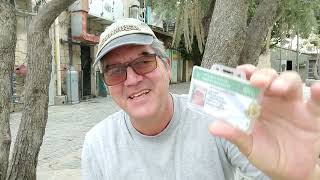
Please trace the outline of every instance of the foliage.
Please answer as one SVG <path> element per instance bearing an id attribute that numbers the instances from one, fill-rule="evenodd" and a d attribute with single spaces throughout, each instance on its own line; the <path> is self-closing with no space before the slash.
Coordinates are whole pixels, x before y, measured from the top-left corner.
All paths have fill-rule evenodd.
<path id="1" fill-rule="evenodd" d="M 177 49 L 181 54 L 182 58 L 185 60 L 193 60 L 194 64 L 199 66 L 201 65 L 201 61 L 203 56 L 203 54 L 199 49 L 196 40 L 196 38 L 193 38 L 192 48 L 192 52 L 187 51 L 187 50 L 184 43 L 182 43 L 183 39 L 181 41 L 178 48 Z"/>
<path id="2" fill-rule="evenodd" d="M 183 37 L 185 46 L 188 52 L 192 51 L 193 34 L 197 39 L 198 45 L 200 52 L 202 52 L 205 41 L 203 33 L 203 29 L 202 18 L 208 15 L 209 11 L 209 5 L 212 0 L 170 0 L 164 1 L 148 0 L 150 1 L 157 14 L 161 14 L 165 21 L 175 22 L 174 42 L 172 43 L 174 47 L 178 47 L 182 35 Z M 312 31 L 320 35 L 320 30 L 319 26 L 320 22 L 320 0 L 281 0 L 281 5 L 279 11 L 282 15 L 275 25 L 272 32 L 272 38 L 278 41 L 285 36 L 291 36 L 289 35 L 298 31 L 301 37 L 307 37 Z M 256 12 L 256 9 L 262 0 L 249 0 L 248 17 L 248 25 Z"/>
<path id="3" fill-rule="evenodd" d="M 256 12 L 256 10 L 258 6 L 261 1 L 262 0 L 250 0 L 249 2 L 248 13 L 248 17 L 247 24 L 249 24 L 251 20 L 254 16 Z"/>
<path id="4" fill-rule="evenodd" d="M 282 0 L 281 7 L 282 15 L 281 17 L 274 27 L 273 34 L 273 38 L 279 39 L 284 37 L 288 37 L 293 34 L 299 33 L 300 37 L 307 38 L 312 32 L 319 33 L 319 21 L 317 21 L 317 18 L 320 18 L 320 0 Z"/>
<path id="5" fill-rule="evenodd" d="M 38 11 L 40 7 L 41 5 L 42 7 L 42 5 L 47 3 L 46 0 L 36 0 L 36 3 L 33 9 L 34 9 L 35 12 L 39 12 Z"/>
<path id="6" fill-rule="evenodd" d="M 203 19 L 204 17 L 209 15 L 209 6 L 212 0 L 173 0 L 161 1 L 149 0 L 147 4 L 152 5 L 156 13 L 162 17 L 164 21 L 171 22 L 175 22 L 175 29 L 173 43 L 173 47 L 179 47 L 179 42 L 183 39 L 184 45 L 188 53 L 193 49 L 192 46 L 193 38 L 196 37 L 197 41 L 198 48 L 201 53 L 203 52 L 205 43 L 205 39 Z M 255 13 L 256 6 L 262 1 L 260 0 L 249 0 L 249 11 L 248 24 Z"/>
<path id="7" fill-rule="evenodd" d="M 187 52 L 189 52 L 193 49 L 192 46 L 193 38 L 196 37 L 199 50 L 203 52 L 205 41 L 204 27 L 202 23 L 202 20 L 207 13 L 211 0 L 171 0 L 167 1 L 153 1 L 152 5 L 154 6 L 156 13 L 161 15 L 161 17 L 165 17 L 164 21 L 175 22 L 175 28 L 173 42 L 173 46 L 177 48 L 181 40 L 181 36 L 183 36 L 184 41 Z"/>

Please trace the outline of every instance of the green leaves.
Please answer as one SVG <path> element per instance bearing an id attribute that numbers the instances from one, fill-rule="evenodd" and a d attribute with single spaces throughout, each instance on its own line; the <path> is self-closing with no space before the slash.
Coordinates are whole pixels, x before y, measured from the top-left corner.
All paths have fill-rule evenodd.
<path id="1" fill-rule="evenodd" d="M 320 0 L 283 0 L 281 5 L 281 9 L 283 13 L 283 14 L 279 22 L 283 24 L 282 26 L 286 26 L 288 28 L 284 30 L 287 32 L 288 34 L 291 29 L 295 32 L 299 31 L 300 35 L 305 38 L 308 37 L 311 32 L 315 32 L 319 25 L 319 24 L 316 17 L 319 16 Z"/>
<path id="2" fill-rule="evenodd" d="M 154 8 L 156 13 L 163 17 L 165 21 L 170 22 L 175 22 L 175 30 L 172 45 L 177 48 L 181 40 L 181 36 L 183 36 L 184 43 L 187 51 L 190 52 L 192 49 L 193 38 L 196 37 L 198 46 L 201 53 L 203 51 L 205 43 L 204 35 L 204 29 L 202 21 L 205 15 L 209 8 L 209 5 L 212 0 L 169 0 L 167 1 L 153 1 Z"/>
<path id="3" fill-rule="evenodd" d="M 214 0 L 170 0 L 164 1 L 150 0 L 146 3 L 152 6 L 157 14 L 164 18 L 164 21 L 171 22 L 175 22 L 174 42 L 172 44 L 177 48 L 182 36 L 186 48 L 189 53 L 192 49 L 193 36 L 197 37 L 198 48 L 202 51 L 205 43 L 203 25 L 203 18 L 209 14 L 209 5 Z M 279 15 L 280 19 L 278 20 L 273 29 L 273 39 L 279 39 L 284 36 L 288 36 L 297 32 L 299 32 L 300 36 L 304 38 L 308 37 L 312 32 L 320 35 L 320 0 L 280 0 L 281 4 L 279 10 Z M 248 25 L 251 20 L 256 14 L 256 7 L 264 0 L 248 0 L 249 4 L 248 13 Z"/>

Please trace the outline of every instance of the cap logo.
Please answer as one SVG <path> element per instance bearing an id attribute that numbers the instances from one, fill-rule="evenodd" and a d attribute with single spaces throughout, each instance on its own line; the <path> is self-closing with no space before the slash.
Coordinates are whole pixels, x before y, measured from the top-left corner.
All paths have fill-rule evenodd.
<path id="1" fill-rule="evenodd" d="M 138 27 L 134 25 L 123 25 L 114 29 L 103 38 L 100 44 L 101 45 L 103 45 L 105 42 L 106 41 L 112 36 L 118 33 L 118 32 L 127 31 L 136 30 L 140 31 L 142 30 Z"/>

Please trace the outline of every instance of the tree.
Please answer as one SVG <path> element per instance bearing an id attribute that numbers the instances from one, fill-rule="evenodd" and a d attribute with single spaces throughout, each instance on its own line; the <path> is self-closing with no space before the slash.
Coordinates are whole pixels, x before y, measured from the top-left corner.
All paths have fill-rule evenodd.
<path id="1" fill-rule="evenodd" d="M 202 25 L 204 27 L 204 38 L 208 37 L 204 41 L 198 41 L 198 46 L 201 51 L 201 42 L 206 42 L 206 50 L 202 62 L 202 66 L 209 67 L 214 63 L 218 63 L 233 66 L 245 63 L 257 64 L 258 58 L 260 54 L 268 49 L 267 45 L 273 46 L 278 42 L 270 43 L 271 39 L 276 39 L 280 40 L 283 35 L 291 32 L 299 27 L 301 34 L 308 35 L 315 26 L 315 11 L 319 8 L 320 0 L 252 0 L 236 1 L 241 4 L 230 3 L 212 0 L 170 0 L 165 3 L 161 1 L 152 1 L 158 13 L 162 12 L 166 18 L 176 19 L 176 24 L 175 45 L 180 39 L 182 33 L 186 49 L 190 51 L 193 34 L 200 40 L 203 35 L 202 33 L 192 33 L 198 25 L 199 21 L 195 21 L 196 17 L 193 12 L 197 7 L 195 6 L 199 3 L 200 7 L 198 18 L 202 18 Z M 270 37 L 266 39 L 268 32 L 272 32 Z M 210 22 L 207 17 L 212 17 L 211 21 L 215 21 L 214 23 Z M 240 17 L 233 17 L 239 13 Z M 207 37 L 208 26 L 210 30 Z"/>
<path id="2" fill-rule="evenodd" d="M 193 49 L 192 45 L 194 42 L 193 38 L 196 38 L 196 42 L 200 52 L 202 53 L 204 48 L 205 42 L 205 38 L 207 37 L 211 18 L 215 3 L 215 0 L 191 0 L 193 1 L 185 0 L 180 0 L 158 1 L 153 1 L 151 0 L 156 12 L 158 14 L 166 21 L 175 22 L 175 28 L 173 37 L 172 46 L 178 48 L 180 45 L 181 37 L 183 38 L 184 44 L 185 49 L 189 52 Z"/>
<path id="3" fill-rule="evenodd" d="M 210 68 L 213 63 L 217 63 L 232 66 L 236 64 L 240 56 L 241 51 L 244 44 L 244 40 L 245 36 L 247 20 L 248 5 L 247 0 L 217 0 L 213 13 L 210 26 L 209 34 L 207 40 L 206 47 L 201 65 L 204 67 Z"/>
<path id="4" fill-rule="evenodd" d="M 217 0 L 215 6 L 213 13 L 208 37 L 206 42 L 206 46 L 201 66 L 210 68 L 212 64 L 217 63 L 235 67 L 240 64 L 248 63 L 252 64 L 256 64 L 262 49 L 262 45 L 269 30 L 278 19 L 280 15 L 279 9 L 280 5 L 280 0 L 273 0 L 251 1 L 244 0 L 228 1 L 221 1 Z M 256 6 L 255 11 L 249 14 L 250 7 L 253 3 Z"/>
<path id="5" fill-rule="evenodd" d="M 0 0 L 0 55 L 0 180 L 5 180 L 8 165 L 8 161 L 10 150 L 11 139 L 9 119 L 10 113 L 10 105 L 12 92 L 11 89 L 11 82 L 14 65 L 15 57 L 16 33 L 16 23 L 15 10 L 13 4 L 8 0 Z"/>
<path id="6" fill-rule="evenodd" d="M 43 139 L 48 113 L 48 90 L 50 79 L 52 62 L 51 51 L 51 46 L 49 38 L 49 30 L 56 17 L 72 3 L 76 0 L 52 0 L 39 9 L 38 14 L 32 19 L 28 29 L 27 40 L 28 40 L 27 59 L 29 69 L 27 74 L 25 88 L 26 90 L 24 108 L 16 140 L 14 146 L 12 157 L 8 167 L 6 180 L 32 180 L 36 179 L 36 169 L 38 156 Z M 7 38 L 8 34 L 11 35 L 11 33 L 1 35 L 1 42 L 9 43 L 3 47 L 13 48 L 15 38 Z M 8 125 L 8 117 L 2 118 L 1 119 L 6 126 L 2 132 L 10 132 Z M 14 59 L 11 58 L 12 62 L 9 62 L 10 66 L 6 69 L 8 74 L 12 74 Z M 9 91 L 5 93 L 7 96 L 4 100 L 4 104 L 7 105 L 11 95 Z M 14 17 L 4 16 L 3 20 L 6 22 L 11 22 Z M 7 138 L 3 142 L 8 143 L 8 138 L 10 135 L 4 136 L 0 133 L 0 139 Z M 5 66 L 4 61 L 8 61 L 5 57 L 1 57 L 1 62 L 0 67 Z M 6 160 L 9 154 L 0 152 L 1 157 Z M 5 173 L 5 163 L 0 172 Z M 9 9 L 8 2 L 4 2 L 7 6 L 3 7 Z M 11 29 L 15 35 L 15 25 Z M 2 174 L 2 179 L 5 179 L 5 174 Z M 10 78 L 6 78 L 7 81 L 10 82 Z M 1 104 L 1 109 L 2 107 L 6 107 Z M 3 127 L 1 123 L 1 128 Z"/>
<path id="7" fill-rule="evenodd" d="M 277 23 L 280 23 L 282 28 L 281 28 L 280 32 L 284 33 L 289 34 L 293 33 L 294 35 L 298 30 L 300 35 L 300 36 L 304 38 L 308 38 L 311 32 L 317 33 L 316 29 L 319 25 L 316 18 L 319 16 L 320 0 L 286 0 L 281 4 L 281 8 L 283 12 L 283 14 Z"/>
<path id="8" fill-rule="evenodd" d="M 281 1 L 277 0 L 264 0 L 258 4 L 256 11 L 248 26 L 246 31 L 245 42 L 241 53 L 240 58 L 237 64 L 245 64 L 243 63 L 257 64 L 257 61 L 261 53 L 261 49 L 263 48 L 262 44 L 264 43 L 268 33 L 272 28 L 276 21 L 281 17 L 280 4 Z M 268 44 L 270 43 L 265 43 Z"/>

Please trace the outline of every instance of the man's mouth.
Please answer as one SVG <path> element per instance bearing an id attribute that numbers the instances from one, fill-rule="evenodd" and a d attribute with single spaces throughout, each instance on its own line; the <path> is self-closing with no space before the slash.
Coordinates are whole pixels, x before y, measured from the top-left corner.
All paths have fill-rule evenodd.
<path id="1" fill-rule="evenodd" d="M 151 90 L 147 89 L 149 90 L 143 90 L 128 97 L 131 99 L 133 99 L 137 97 L 141 97 L 140 96 L 148 94 Z"/>

